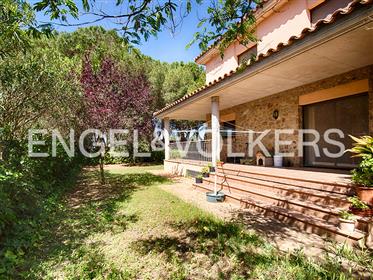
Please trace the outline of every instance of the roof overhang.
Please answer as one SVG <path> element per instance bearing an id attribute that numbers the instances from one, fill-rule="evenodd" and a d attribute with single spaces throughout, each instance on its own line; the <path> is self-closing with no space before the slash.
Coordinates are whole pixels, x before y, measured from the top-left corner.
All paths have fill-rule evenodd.
<path id="1" fill-rule="evenodd" d="M 332 24 L 324 25 L 316 32 L 310 33 L 300 40 L 296 40 L 291 44 L 249 66 L 245 69 L 237 72 L 207 87 L 197 94 L 189 96 L 178 103 L 156 114 L 157 118 L 163 118 L 191 120 L 204 120 L 211 109 L 211 96 L 220 96 L 220 110 L 261 98 L 349 71 L 373 64 L 373 5 L 367 5 L 341 18 Z"/>

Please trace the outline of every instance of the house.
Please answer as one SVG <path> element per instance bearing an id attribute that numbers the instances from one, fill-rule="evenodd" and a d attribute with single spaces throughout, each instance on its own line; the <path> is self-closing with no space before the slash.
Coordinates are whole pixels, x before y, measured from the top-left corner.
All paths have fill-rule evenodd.
<path id="1" fill-rule="evenodd" d="M 220 183 L 222 188 L 231 187 L 242 188 L 230 197 L 241 201 L 244 194 L 254 200 L 245 203 L 304 223 L 313 227 L 344 236 L 335 226 L 338 207 L 347 207 L 345 196 L 349 189 L 348 178 L 339 174 L 339 170 L 352 168 L 358 163 L 343 151 L 351 146 L 349 135 L 373 135 L 373 6 L 371 0 L 267 0 L 256 12 L 256 36 L 260 40 L 245 47 L 235 42 L 225 50 L 223 59 L 213 45 L 196 58 L 196 63 L 206 66 L 206 85 L 154 113 L 156 117 L 163 120 L 166 133 L 165 169 L 184 173 L 188 169 L 195 169 L 204 164 L 201 160 L 211 160 L 214 166 L 219 159 L 231 163 L 226 166 L 229 174 Z M 182 158 L 171 157 L 172 148 L 168 138 L 170 120 L 197 120 L 206 122 L 212 130 L 203 147 L 212 152 L 209 156 L 198 158 L 189 157 L 185 152 Z M 254 139 L 269 130 L 262 139 L 263 146 L 269 153 L 268 158 L 279 153 L 283 156 L 283 165 L 290 168 L 281 170 L 240 164 L 255 158 L 259 146 L 253 148 L 247 135 L 253 135 Z M 284 189 L 272 189 L 264 184 L 265 178 Z M 304 145 L 305 140 L 317 142 L 318 151 L 311 145 Z M 297 206 L 290 203 L 291 192 L 297 200 Z M 319 168 L 328 168 L 331 173 L 321 173 Z M 316 131 L 322 137 L 315 140 L 316 135 L 307 130 Z M 229 137 L 220 131 L 234 131 Z M 366 230 L 366 224 L 361 220 L 360 227 Z M 354 241 L 362 237 L 355 235 Z M 254 151 L 247 151 L 250 145 Z M 329 140 L 337 140 L 341 145 Z M 258 183 L 249 181 L 249 177 Z M 324 205 L 334 206 L 329 208 Z"/>

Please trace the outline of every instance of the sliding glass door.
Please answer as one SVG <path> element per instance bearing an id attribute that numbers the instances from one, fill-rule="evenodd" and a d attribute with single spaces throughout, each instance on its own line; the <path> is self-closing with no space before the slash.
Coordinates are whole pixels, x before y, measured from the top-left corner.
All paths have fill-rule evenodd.
<path id="1" fill-rule="evenodd" d="M 304 151 L 304 166 L 350 169 L 357 165 L 359 159 L 355 158 L 351 158 L 351 154 L 347 152 L 338 158 L 332 158 L 326 155 L 324 149 L 326 149 L 331 153 L 336 153 L 341 149 L 332 143 L 328 143 L 324 137 L 324 132 L 331 128 L 336 128 L 341 130 L 344 135 L 344 139 L 335 133 L 330 134 L 330 139 L 342 142 L 348 150 L 352 145 L 352 141 L 348 135 L 360 136 L 363 135 L 368 135 L 369 129 L 368 93 L 360 94 L 307 105 L 303 107 L 303 127 L 306 129 L 316 129 L 320 134 L 320 140 L 318 144 L 320 156 L 318 157 L 314 148 L 305 146 Z M 312 141 L 315 137 L 310 134 L 304 134 L 304 141 Z"/>

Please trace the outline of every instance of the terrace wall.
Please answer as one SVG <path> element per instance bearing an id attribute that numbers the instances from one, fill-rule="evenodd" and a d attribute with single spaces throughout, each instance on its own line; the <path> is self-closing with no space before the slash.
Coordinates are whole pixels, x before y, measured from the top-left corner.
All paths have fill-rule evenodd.
<path id="1" fill-rule="evenodd" d="M 246 103 L 227 109 L 221 111 L 220 116 L 228 115 L 234 113 L 235 119 L 236 130 L 246 130 L 263 131 L 267 129 L 295 129 L 294 134 L 288 135 L 283 135 L 280 140 L 289 140 L 292 144 L 281 146 L 281 152 L 294 152 L 296 157 L 290 158 L 285 158 L 285 164 L 289 166 L 302 166 L 303 159 L 297 154 L 298 136 L 298 129 L 302 128 L 302 108 L 299 104 L 299 96 L 314 92 L 318 90 L 332 88 L 339 85 L 344 84 L 358 80 L 369 79 L 369 133 L 373 136 L 373 65 L 366 67 L 299 87 Z M 246 134 L 239 134 L 234 138 L 233 151 L 237 152 L 247 151 L 247 146 L 248 138 Z M 274 134 L 273 132 L 264 138 L 263 142 L 267 150 L 274 151 Z M 272 116 L 274 110 L 279 110 L 279 116 L 276 121 Z M 226 152 L 223 148 L 222 157 L 224 159 Z"/>

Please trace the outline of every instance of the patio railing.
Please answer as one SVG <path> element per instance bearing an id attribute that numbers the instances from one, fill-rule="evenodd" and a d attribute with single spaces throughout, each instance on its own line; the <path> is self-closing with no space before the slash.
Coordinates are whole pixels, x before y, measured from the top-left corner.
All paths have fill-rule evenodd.
<path id="1" fill-rule="evenodd" d="M 169 146 L 170 148 L 170 159 L 185 159 L 203 161 L 211 161 L 211 140 L 204 140 L 202 141 L 189 141 L 175 142 L 171 142 Z"/>

